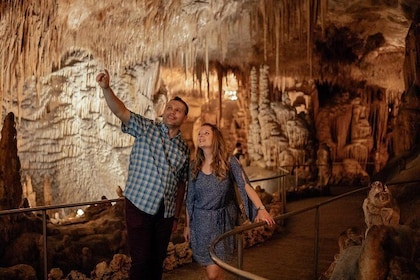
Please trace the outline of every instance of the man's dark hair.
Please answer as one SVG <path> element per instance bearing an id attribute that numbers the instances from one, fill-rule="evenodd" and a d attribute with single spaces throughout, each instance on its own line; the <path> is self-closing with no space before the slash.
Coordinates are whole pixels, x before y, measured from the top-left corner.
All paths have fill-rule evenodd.
<path id="1" fill-rule="evenodd" d="M 188 105 L 187 104 L 183 99 L 178 96 L 175 96 L 172 100 L 178 101 L 182 103 L 183 103 L 183 104 L 185 107 L 185 115 L 188 115 L 189 109 Z"/>

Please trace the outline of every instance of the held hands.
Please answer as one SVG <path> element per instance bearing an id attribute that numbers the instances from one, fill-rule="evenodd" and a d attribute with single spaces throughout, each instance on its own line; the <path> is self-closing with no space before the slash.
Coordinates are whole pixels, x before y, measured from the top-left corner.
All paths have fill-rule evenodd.
<path id="1" fill-rule="evenodd" d="M 103 72 L 99 73 L 96 78 L 96 80 L 99 85 L 102 89 L 108 89 L 109 87 L 110 79 L 109 72 L 105 69 L 104 68 Z"/>
<path id="2" fill-rule="evenodd" d="M 262 210 L 258 210 L 257 215 L 254 221 L 256 222 L 260 222 L 264 221 L 270 226 L 274 226 L 276 224 L 272 216 L 268 213 L 266 209 L 260 209 Z"/>

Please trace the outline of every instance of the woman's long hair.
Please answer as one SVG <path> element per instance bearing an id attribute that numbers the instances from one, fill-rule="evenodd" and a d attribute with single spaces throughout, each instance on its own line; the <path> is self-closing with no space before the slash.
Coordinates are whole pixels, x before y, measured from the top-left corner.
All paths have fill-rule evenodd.
<path id="1" fill-rule="evenodd" d="M 214 125 L 210 123 L 205 123 L 200 127 L 206 126 L 211 127 L 213 134 L 213 144 L 212 142 L 213 150 L 213 162 L 211 163 L 211 167 L 214 174 L 221 180 L 226 178 L 229 171 L 230 165 L 229 161 L 230 155 L 227 148 L 226 143 L 220 130 Z M 192 173 L 191 171 L 192 179 L 195 180 L 198 174 L 201 169 L 204 162 L 204 154 L 201 148 L 197 147 L 195 157 L 194 163 L 192 166 Z"/>

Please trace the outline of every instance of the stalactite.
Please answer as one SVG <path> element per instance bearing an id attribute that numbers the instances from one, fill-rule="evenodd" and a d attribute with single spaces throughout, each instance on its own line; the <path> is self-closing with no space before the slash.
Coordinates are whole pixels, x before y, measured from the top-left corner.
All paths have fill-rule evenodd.
<path id="1" fill-rule="evenodd" d="M 208 101 L 210 97 L 210 82 L 209 77 L 210 79 L 209 66 L 209 52 L 208 39 L 206 36 L 205 41 L 205 71 L 206 75 L 207 89 L 206 101 Z"/>
<path id="2" fill-rule="evenodd" d="M 223 113 L 222 101 L 223 93 L 223 84 L 224 70 L 220 64 L 218 64 L 216 68 L 217 74 L 217 78 L 218 86 L 217 90 L 218 94 L 218 105 L 219 109 L 217 113 L 217 125 L 221 126 L 221 120 Z"/>
<path id="3" fill-rule="evenodd" d="M 169 54 L 169 67 L 172 69 L 174 65 L 173 56 L 173 51 L 170 51 Z"/>
<path id="4" fill-rule="evenodd" d="M 307 3 L 307 32 L 307 47 L 306 45 L 307 51 L 307 61 L 309 62 L 311 59 L 311 36 L 310 32 L 309 32 L 311 28 L 310 26 L 312 19 L 311 14 L 312 16 L 312 8 L 311 4 L 312 0 L 309 0 Z"/>
<path id="5" fill-rule="evenodd" d="M 328 7 L 328 0 L 321 0 L 320 7 L 320 18 L 322 34 L 322 39 L 326 38 L 325 37 L 325 20 L 327 15 Z"/>
<path id="6" fill-rule="evenodd" d="M 253 12 L 255 13 L 251 13 L 251 17 L 249 25 L 250 35 L 251 39 L 255 34 L 259 34 L 259 27 L 258 20 L 259 16 L 258 12 Z"/>
<path id="7" fill-rule="evenodd" d="M 228 40 L 229 36 L 227 32 L 228 32 L 228 29 L 223 29 L 221 28 L 220 32 L 219 30 L 220 41 L 219 41 L 221 45 L 220 48 L 221 52 L 221 56 L 220 61 L 224 61 L 226 57 L 228 50 Z"/>
<path id="8" fill-rule="evenodd" d="M 260 10 L 262 14 L 263 28 L 263 45 L 264 57 L 264 61 L 267 61 L 267 28 L 268 30 L 267 22 L 268 20 L 266 16 L 266 5 L 264 0 L 260 0 Z"/>
<path id="9" fill-rule="evenodd" d="M 219 12 L 221 5 L 218 1 L 207 3 L 196 3 L 196 10 L 191 11 L 191 16 L 185 16 L 185 1 L 169 1 L 167 5 L 158 5 L 154 2 L 125 1 L 124 5 L 126 10 L 137 10 L 136 18 L 123 18 L 128 27 L 122 28 L 120 14 L 124 13 L 124 9 L 119 9 L 115 6 L 97 3 L 105 8 L 99 12 L 89 15 L 90 18 L 107 18 L 107 20 L 90 21 L 81 16 L 79 21 L 70 17 L 83 10 L 78 10 L 69 1 L 18 1 L 6 0 L 0 13 L 0 19 L 7 27 L 7 33 L 12 35 L 4 41 L 4 46 L 0 52 L 2 69 L 0 92 L 0 106 L 12 106 L 14 99 L 18 102 L 18 117 L 21 117 L 21 102 L 25 80 L 33 76 L 36 80 L 36 91 L 40 100 L 42 77 L 52 69 L 61 67 L 63 53 L 69 51 L 70 46 L 88 50 L 102 66 L 115 73 L 122 68 L 134 65 L 133 61 L 144 61 L 161 54 L 164 62 L 168 55 L 170 66 L 184 65 L 186 74 L 190 70 L 198 54 L 196 48 L 205 41 L 206 73 L 209 78 L 209 48 L 212 52 L 216 46 L 210 46 L 210 36 L 219 35 L 218 44 L 222 61 L 227 55 L 229 38 L 233 32 L 241 34 L 244 30 L 241 17 L 232 18 Z M 281 43 L 295 38 L 296 34 L 303 33 L 301 26 L 305 19 L 304 13 L 305 9 L 303 0 L 265 1 L 261 0 L 256 3 L 259 7 L 258 12 L 250 14 L 250 38 L 261 30 L 263 34 L 264 60 L 268 59 L 272 50 L 267 47 L 272 44 L 275 48 L 276 76 L 281 70 Z M 197 15 L 201 8 L 210 14 L 205 19 L 211 24 L 216 21 L 231 22 L 233 27 L 212 30 L 204 25 L 197 26 Z M 187 34 L 188 32 L 177 25 L 181 14 L 186 26 L 194 25 L 196 29 L 190 34 L 177 37 L 172 34 Z M 197 45 L 188 37 L 192 34 L 197 37 Z M 171 43 L 181 47 L 176 50 L 170 47 Z M 326 0 L 316 0 L 322 2 L 320 7 L 326 6 Z M 111 45 L 109 36 L 111 28 L 113 29 Z M 131 43 L 129 47 L 123 42 L 123 38 Z M 181 60 L 177 60 L 180 52 L 183 52 Z M 79 30 L 92 30 L 93 32 L 79 32 Z M 260 14 L 262 22 L 257 22 Z M 139 27 L 134 32 L 132 26 Z M 214 8 L 216 14 L 211 14 Z M 86 7 L 87 12 L 91 9 Z"/>
<path id="10" fill-rule="evenodd" d="M 299 7 L 303 6 L 303 5 L 302 1 L 305 1 L 303 0 L 298 0 L 297 2 L 296 0 L 296 5 L 294 9 L 295 9 L 297 23 L 296 23 L 299 36 L 299 41 L 301 41 L 304 36 L 304 16 L 300 11 Z"/>
<path id="11" fill-rule="evenodd" d="M 291 17 L 290 2 L 286 0 L 285 2 L 284 0 L 285 10 L 285 20 L 284 22 L 286 35 L 286 39 L 288 42 L 291 38 L 290 39 L 291 34 L 293 31 L 291 24 L 290 25 Z"/>
<path id="12" fill-rule="evenodd" d="M 280 61 L 279 63 L 280 57 L 280 21 L 279 14 L 277 13 L 275 13 L 275 37 L 276 42 L 275 47 L 275 59 L 276 70 L 276 74 L 278 77 L 280 73 L 278 72 L 280 71 L 279 67 Z"/>
<path id="13" fill-rule="evenodd" d="M 40 56 L 43 44 L 48 41 L 49 28 L 51 28 L 54 11 L 54 6 L 48 1 L 42 1 L 41 5 L 37 5 L 34 1 L 7 1 L 2 7 L 2 16 L 1 20 L 7 25 L 5 38 L 6 46 L 1 53 L 2 57 L 2 62 L 6 62 L 6 57 L 9 57 L 9 61 L 2 64 L 4 68 L 2 70 L 5 76 L 2 80 L 0 91 L 2 94 L 1 99 L 2 104 L 4 100 L 4 92 L 14 91 L 13 93 L 17 100 L 18 121 L 21 119 L 21 103 L 25 79 L 34 75 L 39 76 L 51 70 L 51 61 L 47 63 L 45 58 Z M 13 99 L 13 95 L 9 100 L 10 103 Z M 55 53 L 53 49 L 51 54 Z"/>

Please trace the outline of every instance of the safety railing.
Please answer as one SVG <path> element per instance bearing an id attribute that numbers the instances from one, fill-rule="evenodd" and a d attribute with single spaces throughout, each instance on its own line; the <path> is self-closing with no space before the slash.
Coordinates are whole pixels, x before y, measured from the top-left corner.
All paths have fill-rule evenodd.
<path id="1" fill-rule="evenodd" d="M 96 205 L 121 201 L 123 201 L 123 198 L 117 198 L 119 199 L 102 200 L 90 202 L 85 202 L 69 204 L 54 205 L 48 206 L 42 206 L 30 208 L 21 208 L 8 210 L 4 210 L 0 211 L 0 216 L 6 215 L 19 214 L 33 212 L 42 212 L 42 218 L 43 226 L 42 224 L 43 238 L 43 263 L 44 279 L 47 280 L 48 278 L 48 261 L 47 238 L 47 210 L 54 210 L 68 208 L 81 207 L 85 206 Z"/>
<path id="2" fill-rule="evenodd" d="M 271 192 L 272 191 L 276 190 L 281 200 L 282 209 L 282 213 L 286 212 L 287 196 L 287 187 L 286 189 L 287 181 L 287 175 L 289 175 L 289 171 L 283 168 L 280 168 L 278 172 L 280 173 L 277 175 L 263 178 L 251 179 L 250 180 L 251 184 L 255 189 L 256 183 L 261 183 L 270 181 L 276 185 L 276 188 L 271 188 Z"/>
<path id="3" fill-rule="evenodd" d="M 114 202 L 123 201 L 123 198 L 119 198 L 115 199 L 105 199 L 97 201 L 76 203 L 56 205 L 46 206 L 41 206 L 29 208 L 20 208 L 16 209 L 4 210 L 0 211 L 0 216 L 27 213 L 41 212 L 43 237 L 43 263 L 44 279 L 47 280 L 48 278 L 48 261 L 47 238 L 47 212 L 53 210 L 63 209 L 70 208 L 82 207 L 94 205 L 114 203 Z M 277 189 L 282 198 L 283 209 L 285 209 L 286 201 L 286 191 L 284 187 L 284 181 L 285 175 L 289 172 L 286 170 L 281 170 L 281 174 L 276 176 L 269 177 L 263 178 L 259 178 L 250 180 L 251 183 L 271 181 L 277 181 Z"/>
<path id="4" fill-rule="evenodd" d="M 223 234 L 216 238 L 209 247 L 209 252 L 213 261 L 222 268 L 235 275 L 241 277 L 240 279 L 263 280 L 270 280 L 242 269 L 244 251 L 243 240 L 243 235 L 245 231 L 251 230 L 265 225 L 265 222 L 258 222 L 234 228 L 234 229 Z M 315 230 L 314 235 L 314 256 L 313 271 L 314 279 L 318 279 L 318 260 L 319 252 L 320 212 L 320 208 L 328 204 L 360 192 L 366 191 L 371 188 L 368 186 L 336 196 L 327 200 L 305 208 L 280 215 L 274 218 L 277 223 L 283 223 L 285 219 L 314 210 L 315 210 L 314 226 Z M 237 245 L 237 267 L 224 262 L 216 256 L 215 249 L 216 245 L 221 241 L 231 236 L 235 236 Z M 394 185 L 408 184 L 420 182 L 420 180 L 416 180 L 412 181 L 406 181 L 385 183 L 389 186 Z"/>
<path id="5" fill-rule="evenodd" d="M 247 225 L 236 228 L 231 231 L 225 233 L 217 238 L 210 246 L 210 254 L 213 260 L 224 269 L 238 276 L 248 279 L 267 279 L 243 270 L 242 271 L 243 251 L 243 238 L 239 238 L 244 232 L 264 225 L 264 222 Z M 30 208 L 24 208 L 5 210 L 0 211 L 0 216 L 34 212 L 41 212 L 43 237 L 43 253 L 44 251 L 43 261 L 44 279 L 48 279 L 47 231 L 47 211 L 60 209 L 81 207 L 95 205 L 122 202 L 123 198 L 110 199 L 87 202 L 36 207 Z M 334 201 L 344 198 L 358 192 L 365 191 L 366 187 L 334 197 L 316 205 L 295 211 L 287 213 L 275 217 L 276 223 L 281 224 L 285 219 L 316 209 L 315 222 L 315 230 L 314 275 L 317 275 L 319 231 L 319 208 Z M 233 235 L 237 236 L 238 250 L 238 267 L 235 267 L 221 261 L 215 254 L 215 249 L 216 244 L 225 238 Z M 288 173 L 288 170 L 282 170 L 282 174 L 270 177 L 250 180 L 253 185 L 258 182 L 271 181 L 277 181 L 277 191 L 281 194 L 283 207 L 283 213 L 285 212 L 286 200 L 285 178 Z M 419 181 L 405 181 L 407 182 L 387 183 L 387 185 L 393 185 L 414 183 Z"/>

